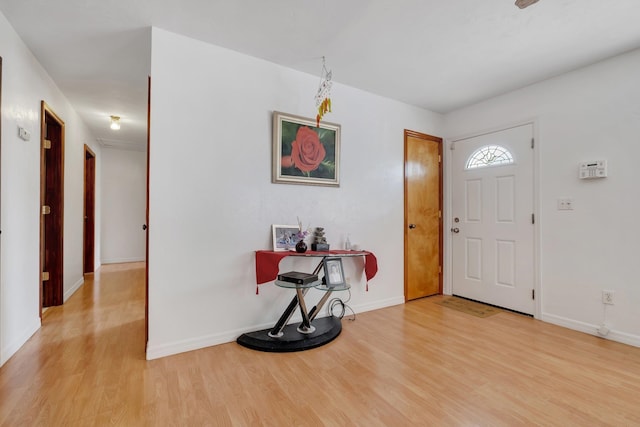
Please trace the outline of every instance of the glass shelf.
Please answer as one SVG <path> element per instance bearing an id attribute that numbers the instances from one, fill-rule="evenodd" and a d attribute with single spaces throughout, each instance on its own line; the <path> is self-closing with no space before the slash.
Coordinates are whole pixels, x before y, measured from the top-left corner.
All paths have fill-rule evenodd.
<path id="1" fill-rule="evenodd" d="M 350 284 L 345 284 L 337 286 L 329 287 L 325 285 L 327 284 L 321 283 L 316 286 L 315 286 L 318 290 L 327 292 L 330 291 L 344 291 L 350 289 Z"/>
<path id="2" fill-rule="evenodd" d="M 342 291 L 350 289 L 351 285 L 347 284 L 331 287 L 326 286 L 321 280 L 316 281 L 305 284 L 297 284 L 290 282 L 277 280 L 273 282 L 278 286 L 284 288 L 294 289 L 301 288 L 299 289 L 312 288 L 314 287 L 319 290 L 327 292 L 330 291 Z"/>
<path id="3" fill-rule="evenodd" d="M 295 289 L 300 288 L 302 289 L 315 287 L 322 284 L 321 280 L 314 281 L 306 284 L 298 284 L 290 282 L 285 281 L 275 280 L 274 284 L 280 287 L 285 288 Z"/>

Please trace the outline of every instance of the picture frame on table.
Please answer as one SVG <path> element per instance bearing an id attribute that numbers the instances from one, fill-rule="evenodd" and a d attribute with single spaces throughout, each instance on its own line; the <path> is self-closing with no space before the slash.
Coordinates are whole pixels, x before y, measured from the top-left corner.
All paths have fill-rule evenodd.
<path id="1" fill-rule="evenodd" d="M 300 238 L 298 235 L 299 231 L 299 227 L 296 225 L 280 225 L 272 224 L 272 239 L 273 251 L 287 251 L 294 249 Z"/>
<path id="2" fill-rule="evenodd" d="M 324 259 L 324 272 L 326 285 L 329 289 L 338 286 L 342 286 L 346 285 L 344 277 L 344 272 L 342 263 L 342 259 L 338 257 L 328 257 Z"/>
<path id="3" fill-rule="evenodd" d="M 340 151 L 341 125 L 322 121 L 317 127 L 317 120 L 280 112 L 273 111 L 273 132 L 272 183 L 315 185 L 339 187 L 340 183 Z"/>

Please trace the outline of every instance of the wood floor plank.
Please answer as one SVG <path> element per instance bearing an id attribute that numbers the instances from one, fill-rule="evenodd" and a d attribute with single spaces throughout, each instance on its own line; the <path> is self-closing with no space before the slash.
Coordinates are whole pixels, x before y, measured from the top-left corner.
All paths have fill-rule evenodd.
<path id="1" fill-rule="evenodd" d="M 531 425 L 556 426 L 640 426 L 640 349 L 583 334 L 508 312 L 481 319 L 435 304 L 439 297 L 418 300 L 402 305 L 359 314 L 356 321 L 343 320 L 343 333 L 327 346 L 303 352 L 279 354 L 258 352 L 230 343 L 152 361 L 144 359 L 144 263 L 102 266 L 62 307 L 51 308 L 44 316 L 43 327 L 0 370 L 0 426 L 402 426 L 417 425 L 458 426 L 477 425 L 506 426 Z"/>

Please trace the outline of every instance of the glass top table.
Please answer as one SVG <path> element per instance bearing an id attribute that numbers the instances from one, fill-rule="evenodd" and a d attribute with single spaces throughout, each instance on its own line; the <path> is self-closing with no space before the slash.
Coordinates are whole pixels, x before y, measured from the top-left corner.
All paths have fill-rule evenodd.
<path id="1" fill-rule="evenodd" d="M 304 257 L 353 257 L 366 255 L 369 252 L 363 251 L 341 251 L 325 252 L 309 251 L 304 253 L 290 252 L 285 253 L 288 255 Z"/>
<path id="2" fill-rule="evenodd" d="M 354 258 L 363 257 L 362 263 L 355 263 L 362 269 L 367 282 L 377 274 L 377 260 L 372 252 L 362 250 L 358 251 L 335 250 L 327 251 L 308 251 L 304 253 L 281 251 L 255 250 L 256 285 L 271 283 L 283 289 L 292 289 L 294 295 L 274 326 L 269 328 L 244 333 L 236 340 L 240 345 L 260 351 L 279 352 L 302 351 L 326 344 L 337 337 L 341 330 L 341 318 L 331 314 L 320 316 L 320 311 L 329 301 L 334 292 L 350 290 L 352 285 L 345 281 L 343 272 L 341 281 L 337 281 L 335 286 L 328 286 L 322 276 L 322 272 L 325 262 L 336 262 L 330 258 Z M 289 256 L 309 259 L 315 258 L 318 264 L 314 271 L 308 273 L 319 277 L 319 279 L 303 285 L 277 280 L 280 273 L 279 262 Z M 321 292 L 320 299 L 310 298 L 306 301 L 309 291 L 315 288 Z M 296 321 L 289 323 L 294 313 L 299 310 L 303 322 Z M 313 306 L 307 307 L 307 302 L 315 301 Z"/>
<path id="3" fill-rule="evenodd" d="M 318 290 L 327 292 L 330 291 L 342 291 L 347 290 L 351 288 L 350 284 L 345 284 L 337 286 L 328 286 L 321 280 L 314 281 L 306 284 L 297 284 L 290 282 L 277 280 L 273 283 L 278 286 L 283 288 L 294 289 L 316 288 Z"/>

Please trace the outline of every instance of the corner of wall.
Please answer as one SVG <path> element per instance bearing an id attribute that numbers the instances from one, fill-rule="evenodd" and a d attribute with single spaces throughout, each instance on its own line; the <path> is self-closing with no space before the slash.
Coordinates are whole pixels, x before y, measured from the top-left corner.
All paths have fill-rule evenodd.
<path id="1" fill-rule="evenodd" d="M 63 302 L 65 302 L 81 287 L 84 283 L 84 277 L 81 277 L 78 281 L 67 290 L 65 292 L 63 296 Z"/>

